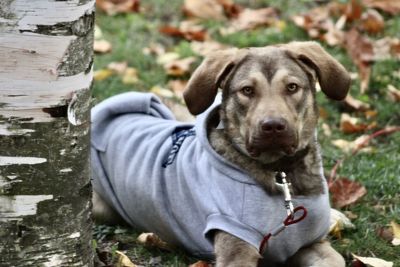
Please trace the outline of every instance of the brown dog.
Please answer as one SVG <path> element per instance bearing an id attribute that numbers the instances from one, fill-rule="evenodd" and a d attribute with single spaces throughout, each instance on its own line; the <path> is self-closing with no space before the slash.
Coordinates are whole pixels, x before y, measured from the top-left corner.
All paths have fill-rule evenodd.
<path id="1" fill-rule="evenodd" d="M 283 170 L 290 176 L 294 195 L 313 195 L 322 193 L 321 175 L 320 171 L 321 165 L 315 133 L 318 115 L 318 111 L 315 99 L 316 90 L 315 85 L 318 80 L 322 90 L 330 99 L 341 100 L 347 95 L 350 83 L 349 75 L 341 65 L 315 42 L 294 42 L 288 44 L 268 47 L 221 51 L 209 56 L 193 74 L 184 95 L 188 107 L 192 114 L 200 114 L 214 101 L 218 88 L 222 88 L 222 103 L 219 115 L 209 127 L 209 140 L 217 152 L 246 171 L 271 194 L 277 193 L 274 177 L 274 171 Z M 218 266 L 256 266 L 260 255 L 256 248 L 235 237 L 223 232 L 218 232 L 215 236 L 215 249 Z M 326 241 L 301 249 L 289 261 L 288 266 L 344 266 L 344 260 Z M 224 125 L 224 130 L 215 129 L 220 119 Z M 298 156 L 305 150 L 307 154 Z"/>
<path id="2" fill-rule="evenodd" d="M 291 191 L 295 196 L 304 197 L 320 196 L 326 189 L 322 172 L 322 165 L 315 133 L 318 116 L 318 110 L 315 99 L 316 91 L 315 85 L 318 80 L 323 92 L 331 99 L 342 100 L 347 94 L 350 83 L 349 75 L 341 65 L 315 42 L 294 42 L 287 44 L 257 48 L 235 49 L 220 51 L 208 56 L 193 74 L 184 93 L 184 98 L 191 113 L 195 115 L 202 113 L 214 102 L 218 89 L 222 88 L 222 104 L 208 122 L 207 131 L 209 141 L 214 150 L 226 159 L 248 173 L 269 195 L 282 196 L 275 182 L 275 171 L 285 172 L 291 184 Z M 257 266 L 261 258 L 258 248 L 233 235 L 217 229 L 214 233 L 214 247 L 217 267 L 230 267 Z M 345 265 L 342 257 L 325 241 L 319 240 L 305 245 L 287 260 L 285 266 L 298 266 L 341 267 Z M 94 204 L 94 216 L 110 217 L 108 208 L 95 193 Z M 318 218 L 311 217 L 312 223 L 318 224 Z"/>

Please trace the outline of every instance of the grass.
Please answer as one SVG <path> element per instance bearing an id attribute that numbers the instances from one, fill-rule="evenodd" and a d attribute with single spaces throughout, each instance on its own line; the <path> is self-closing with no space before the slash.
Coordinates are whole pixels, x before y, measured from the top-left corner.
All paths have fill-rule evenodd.
<path id="1" fill-rule="evenodd" d="M 353 222 L 356 226 L 355 230 L 343 232 L 343 239 L 332 240 L 334 246 L 346 259 L 349 265 L 352 259 L 351 253 L 364 256 L 374 256 L 394 262 L 394 266 L 400 266 L 400 247 L 394 247 L 377 235 L 377 229 L 388 226 L 392 220 L 400 222 L 400 155 L 399 150 L 400 136 L 398 132 L 392 135 L 378 137 L 371 142 L 375 150 L 371 153 L 361 153 L 347 157 L 339 170 L 340 175 L 362 183 L 368 190 L 368 194 L 357 203 L 344 209 L 357 215 Z M 182 57 L 193 55 L 189 42 L 181 39 L 175 39 L 161 35 L 158 30 L 159 26 L 167 24 L 177 25 L 181 18 L 181 1 L 170 1 L 153 0 L 141 2 L 145 13 L 120 15 L 111 17 L 98 12 L 96 22 L 102 30 L 105 39 L 112 43 L 113 49 L 111 53 L 95 56 L 95 70 L 103 69 L 112 61 L 126 61 L 139 72 L 139 82 L 133 86 L 124 84 L 119 76 L 112 76 L 100 82 L 95 82 L 93 93 L 96 99 L 101 100 L 118 93 L 132 90 L 145 91 L 156 85 L 165 86 L 170 79 L 161 66 L 157 64 L 153 56 L 143 54 L 142 49 L 152 43 L 161 43 L 171 51 L 178 52 Z M 237 1 L 247 6 L 257 7 L 271 4 L 283 10 L 282 15 L 285 25 L 281 32 L 270 28 L 263 28 L 222 36 L 218 30 L 225 22 L 206 21 L 204 23 L 214 39 L 220 42 L 240 47 L 259 46 L 296 40 L 308 40 L 307 34 L 289 21 L 290 15 L 305 11 L 316 4 L 312 1 L 254 1 Z M 364 95 L 359 94 L 359 82 L 355 80 L 351 89 L 352 95 L 361 100 L 368 102 L 376 112 L 377 130 L 390 125 L 400 125 L 400 115 L 399 104 L 387 100 L 386 91 L 388 83 L 400 88 L 400 74 L 395 75 L 394 71 L 399 71 L 399 62 L 393 59 L 374 63 L 369 91 Z M 96 238 L 98 243 L 110 241 L 120 249 L 127 250 L 127 255 L 137 263 L 147 266 L 185 266 L 197 260 L 181 251 L 167 252 L 154 248 L 150 249 L 137 244 L 135 240 L 138 233 L 131 230 L 112 227 L 96 226 Z M 332 145 L 331 140 L 336 139 L 354 140 L 359 134 L 342 134 L 338 128 L 340 115 L 345 110 L 342 104 L 329 101 L 321 93 L 318 97 L 318 103 L 328 112 L 328 117 L 320 121 L 331 126 L 332 136 L 327 139 L 320 130 L 319 136 L 323 152 L 325 169 L 330 170 L 337 160 L 345 156 L 343 152 Z M 396 17 L 386 17 L 385 31 L 375 38 L 386 36 L 396 36 L 400 30 L 400 16 Z M 342 48 L 327 48 L 328 51 L 351 71 L 355 72 L 356 68 Z M 157 262 L 149 263 L 153 258 L 157 258 Z M 363 114 L 354 114 L 361 117 Z"/>

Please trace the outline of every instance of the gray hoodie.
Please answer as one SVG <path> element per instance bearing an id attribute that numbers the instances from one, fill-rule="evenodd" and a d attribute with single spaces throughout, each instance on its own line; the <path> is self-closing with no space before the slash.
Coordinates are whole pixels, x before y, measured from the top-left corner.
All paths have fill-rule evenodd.
<path id="1" fill-rule="evenodd" d="M 165 241 L 172 244 L 182 246 L 194 255 L 208 258 L 213 257 L 212 235 L 213 230 L 223 230 L 246 241 L 258 249 L 262 238 L 286 218 L 286 212 L 283 205 L 283 195 L 268 195 L 247 173 L 223 158 L 212 149 L 207 138 L 206 128 L 207 120 L 218 107 L 214 105 L 197 118 L 195 125 L 176 121 L 172 113 L 153 94 L 132 92 L 115 96 L 104 101 L 92 109 L 92 133 L 91 142 L 93 187 L 128 223 L 137 228 L 155 233 Z M 329 202 L 325 180 L 325 194 L 311 197 L 298 196 L 294 197 L 294 206 L 303 205 L 308 209 L 308 215 L 304 220 L 287 228 L 277 236 L 270 239 L 264 257 L 271 262 L 283 262 L 303 246 L 321 239 L 327 232 L 329 225 Z"/>

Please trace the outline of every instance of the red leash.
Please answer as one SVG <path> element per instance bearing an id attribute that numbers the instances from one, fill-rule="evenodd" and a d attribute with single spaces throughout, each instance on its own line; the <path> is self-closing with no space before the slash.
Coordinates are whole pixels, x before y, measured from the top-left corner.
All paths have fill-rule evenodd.
<path id="1" fill-rule="evenodd" d="M 261 242 L 259 249 L 259 253 L 262 255 L 264 251 L 266 245 L 271 236 L 275 236 L 279 234 L 281 232 L 288 226 L 297 223 L 301 221 L 307 216 L 307 212 L 306 208 L 302 206 L 297 206 L 293 211 L 293 213 L 288 215 L 281 225 L 279 225 L 273 230 L 265 236 Z M 297 219 L 296 216 L 296 212 L 299 212 L 297 211 L 302 211 L 303 213 Z"/>

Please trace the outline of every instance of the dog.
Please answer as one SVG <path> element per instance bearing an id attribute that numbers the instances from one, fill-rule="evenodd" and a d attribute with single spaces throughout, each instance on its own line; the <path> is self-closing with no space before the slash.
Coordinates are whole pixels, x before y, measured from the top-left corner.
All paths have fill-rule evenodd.
<path id="1" fill-rule="evenodd" d="M 344 67 L 315 42 L 291 42 L 291 43 L 254 48 L 232 49 L 217 51 L 207 56 L 191 77 L 184 92 L 184 99 L 190 112 L 198 117 L 195 125 L 176 121 L 170 111 L 155 97 L 149 94 L 130 93 L 107 100 L 95 107 L 92 114 L 92 171 L 94 191 L 93 210 L 95 218 L 111 221 L 120 217 L 130 225 L 153 232 L 169 243 L 183 247 L 198 257 L 215 257 L 217 267 L 294 266 L 345 267 L 344 258 L 333 249 L 325 238 L 328 229 L 330 209 L 326 181 L 323 175 L 321 159 L 316 133 L 318 110 L 316 102 L 316 82 L 327 97 L 334 100 L 344 100 L 350 86 L 350 77 Z M 285 205 L 285 197 L 275 177 L 277 172 L 286 174 L 295 207 L 304 206 L 304 220 L 286 227 L 279 227 L 286 218 L 294 219 L 293 208 L 288 214 Z M 214 103 L 219 89 L 223 92 L 221 103 Z M 268 233 L 274 233 L 268 240 Z"/>

